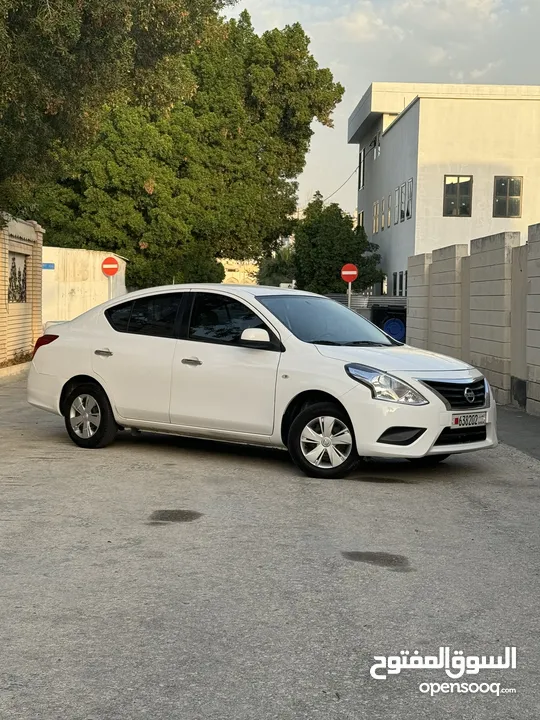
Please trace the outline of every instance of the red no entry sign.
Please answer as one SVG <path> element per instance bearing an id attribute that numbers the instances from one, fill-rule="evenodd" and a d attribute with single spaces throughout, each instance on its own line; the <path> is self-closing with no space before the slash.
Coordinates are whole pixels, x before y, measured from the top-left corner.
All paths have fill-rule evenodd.
<path id="1" fill-rule="evenodd" d="M 348 283 L 354 282 L 358 277 L 358 271 L 357 267 L 353 264 L 347 264 L 342 267 L 341 273 L 342 280 Z"/>
<path id="2" fill-rule="evenodd" d="M 103 260 L 102 265 L 102 271 L 105 276 L 111 277 L 117 274 L 119 270 L 119 264 L 115 257 L 108 257 Z"/>

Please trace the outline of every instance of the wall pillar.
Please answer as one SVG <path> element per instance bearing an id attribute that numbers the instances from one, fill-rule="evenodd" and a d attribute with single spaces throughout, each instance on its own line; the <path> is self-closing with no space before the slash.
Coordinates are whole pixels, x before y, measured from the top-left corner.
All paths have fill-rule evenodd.
<path id="1" fill-rule="evenodd" d="M 529 227 L 528 242 L 528 263 L 527 326 L 526 342 L 527 346 L 526 352 L 528 371 L 527 396 L 527 412 L 536 415 L 540 415 L 540 224 Z"/>
<path id="2" fill-rule="evenodd" d="M 520 232 L 507 232 L 473 240 L 471 244 L 470 267 L 470 343 L 471 363 L 484 373 L 491 385 L 497 402 L 501 404 L 509 404 L 511 395 L 511 308 L 512 300 L 511 285 L 513 248 L 520 245 Z"/>
<path id="3" fill-rule="evenodd" d="M 431 253 L 409 257 L 408 262 L 407 322 L 407 344 L 423 349 L 428 349 L 429 311 L 429 300 L 430 270 L 432 259 Z"/>
<path id="4" fill-rule="evenodd" d="M 461 359 L 462 351 L 461 311 L 462 307 L 461 272 L 462 257 L 468 257 L 468 244 L 450 246 L 435 250 L 432 255 L 430 294 L 429 333 L 429 349 L 435 352 Z"/>

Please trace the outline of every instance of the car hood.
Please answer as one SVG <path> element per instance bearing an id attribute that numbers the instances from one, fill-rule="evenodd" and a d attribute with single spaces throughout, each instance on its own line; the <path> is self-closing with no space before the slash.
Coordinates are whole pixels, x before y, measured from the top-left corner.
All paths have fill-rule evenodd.
<path id="1" fill-rule="evenodd" d="M 317 345 L 317 349 L 323 356 L 349 363 L 358 363 L 388 372 L 422 373 L 465 372 L 477 371 L 466 363 L 460 360 L 409 346 L 371 347 L 356 347 L 322 346 Z"/>

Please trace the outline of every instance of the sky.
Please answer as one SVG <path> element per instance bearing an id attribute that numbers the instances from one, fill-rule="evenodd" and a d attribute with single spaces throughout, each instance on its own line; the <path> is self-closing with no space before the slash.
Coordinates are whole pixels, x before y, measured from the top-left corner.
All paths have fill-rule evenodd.
<path id="1" fill-rule="evenodd" d="M 346 93 L 334 115 L 335 129 L 316 126 L 305 170 L 300 179 L 299 204 L 303 208 L 318 189 L 327 197 L 337 189 L 357 167 L 357 146 L 347 144 L 347 120 L 371 83 L 376 81 L 407 82 L 454 82 L 500 84 L 540 84 L 540 0 L 343 0 L 241 0 L 230 14 L 237 14 L 247 8 L 257 33 L 299 21 L 312 40 L 311 51 L 321 67 L 330 67 L 335 79 L 345 85 Z M 332 198 L 351 214 L 356 208 L 356 183 L 354 178 Z"/>

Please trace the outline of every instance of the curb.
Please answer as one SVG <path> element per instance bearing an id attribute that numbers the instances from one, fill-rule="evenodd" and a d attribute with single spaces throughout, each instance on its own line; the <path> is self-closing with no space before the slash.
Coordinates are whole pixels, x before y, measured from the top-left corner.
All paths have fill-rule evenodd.
<path id="1" fill-rule="evenodd" d="M 30 367 L 31 362 L 27 362 L 25 363 L 21 363 L 17 365 L 9 366 L 4 368 L 0 368 L 0 380 L 10 377 L 15 377 L 26 373 Z"/>

